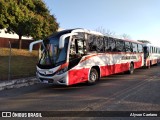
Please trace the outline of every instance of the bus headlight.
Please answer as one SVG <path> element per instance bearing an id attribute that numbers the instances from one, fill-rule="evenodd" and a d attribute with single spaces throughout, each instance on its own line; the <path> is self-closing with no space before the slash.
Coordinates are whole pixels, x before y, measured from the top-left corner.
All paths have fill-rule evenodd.
<path id="1" fill-rule="evenodd" d="M 58 75 L 62 74 L 68 70 L 68 68 L 66 67 L 57 72 L 57 76 Z"/>

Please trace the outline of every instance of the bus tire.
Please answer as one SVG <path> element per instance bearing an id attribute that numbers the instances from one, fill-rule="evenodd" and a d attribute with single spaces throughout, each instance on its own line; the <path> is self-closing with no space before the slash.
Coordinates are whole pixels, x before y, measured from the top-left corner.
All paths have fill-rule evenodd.
<path id="1" fill-rule="evenodd" d="M 97 70 L 93 68 L 92 67 L 89 74 L 88 85 L 92 85 L 96 83 L 96 82 L 99 78 Z"/>
<path id="2" fill-rule="evenodd" d="M 130 63 L 129 71 L 128 72 L 129 74 L 133 74 L 134 70 L 134 64 L 132 63 Z"/>
<path id="3" fill-rule="evenodd" d="M 156 61 L 155 66 L 159 65 L 158 64 L 158 61 Z"/>
<path id="4" fill-rule="evenodd" d="M 148 65 L 147 63 L 147 69 L 150 69 L 151 67 L 151 62 L 150 60 Z"/>

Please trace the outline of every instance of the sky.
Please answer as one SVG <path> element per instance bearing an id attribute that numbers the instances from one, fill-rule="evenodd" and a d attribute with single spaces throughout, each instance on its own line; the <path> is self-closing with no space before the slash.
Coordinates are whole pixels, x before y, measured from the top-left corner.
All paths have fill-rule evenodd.
<path id="1" fill-rule="evenodd" d="M 110 31 L 115 33 L 115 35 L 119 36 L 125 33 L 125 34 L 129 35 L 131 39 L 136 40 L 149 40 L 153 45 L 160 46 L 160 0 L 44 0 L 51 13 L 51 14 L 55 15 L 56 19 L 60 26 L 60 28 L 66 29 L 75 28 L 85 28 L 91 30 L 96 30 L 100 28 L 104 29 L 106 31 Z"/>

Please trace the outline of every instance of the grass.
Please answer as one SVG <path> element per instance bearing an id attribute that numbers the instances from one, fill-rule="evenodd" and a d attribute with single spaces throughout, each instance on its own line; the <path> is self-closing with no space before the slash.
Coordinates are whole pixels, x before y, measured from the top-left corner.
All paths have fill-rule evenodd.
<path id="1" fill-rule="evenodd" d="M 38 60 L 38 51 L 34 51 L 31 53 L 27 50 L 12 49 L 11 52 L 11 79 L 22 78 L 26 77 L 35 76 L 36 68 L 36 64 Z M 7 48 L 0 48 L 0 80 L 7 80 L 8 78 L 9 60 L 9 56 L 10 50 Z"/>

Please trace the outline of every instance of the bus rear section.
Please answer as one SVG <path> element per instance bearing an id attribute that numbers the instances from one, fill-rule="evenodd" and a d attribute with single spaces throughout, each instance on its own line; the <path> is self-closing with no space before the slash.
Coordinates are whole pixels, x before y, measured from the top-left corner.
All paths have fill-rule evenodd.
<path id="1" fill-rule="evenodd" d="M 156 47 L 150 44 L 145 44 L 143 48 L 144 50 L 144 66 L 148 67 L 149 68 L 151 67 L 149 66 L 156 65 L 159 63 L 160 63 L 160 48 L 158 47 Z"/>

